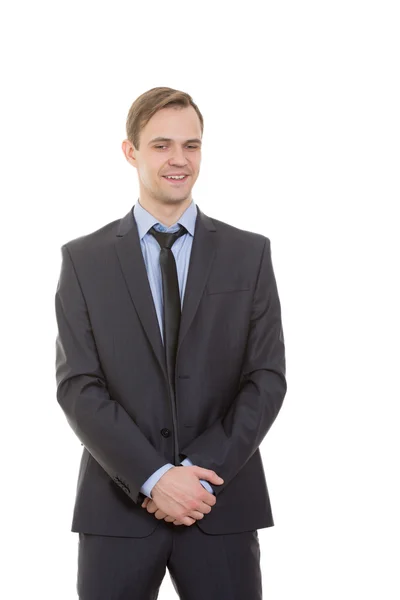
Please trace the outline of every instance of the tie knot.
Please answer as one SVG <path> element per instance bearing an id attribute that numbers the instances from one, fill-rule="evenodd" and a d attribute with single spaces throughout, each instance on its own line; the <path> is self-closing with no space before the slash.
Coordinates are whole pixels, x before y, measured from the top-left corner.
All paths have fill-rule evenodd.
<path id="1" fill-rule="evenodd" d="M 176 240 L 187 232 L 186 228 L 184 226 L 180 226 L 179 230 L 175 232 L 162 232 L 158 231 L 153 227 L 150 228 L 148 232 L 155 237 L 161 248 L 166 248 L 170 249 Z"/>

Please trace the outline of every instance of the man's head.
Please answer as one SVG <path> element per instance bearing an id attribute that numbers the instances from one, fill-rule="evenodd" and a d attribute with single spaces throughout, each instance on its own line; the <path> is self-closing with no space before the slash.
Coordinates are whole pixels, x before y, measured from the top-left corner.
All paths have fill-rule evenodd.
<path id="1" fill-rule="evenodd" d="M 140 189 L 140 197 L 144 204 L 150 205 L 156 204 L 175 206 L 190 203 L 192 199 L 191 192 L 200 170 L 201 154 L 201 141 L 203 133 L 203 119 L 199 109 L 188 94 L 166 87 L 158 87 L 149 90 L 137 98 L 130 108 L 126 123 L 127 139 L 123 141 L 122 148 L 128 162 L 137 169 Z M 167 175 L 181 175 L 185 175 L 184 179 L 180 181 L 166 178 Z"/>

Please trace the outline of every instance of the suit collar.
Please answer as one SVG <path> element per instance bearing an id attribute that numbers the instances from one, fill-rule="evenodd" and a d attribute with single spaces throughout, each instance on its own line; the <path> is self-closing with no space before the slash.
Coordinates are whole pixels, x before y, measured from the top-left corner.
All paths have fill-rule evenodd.
<path id="1" fill-rule="evenodd" d="M 139 204 L 135 204 L 125 216 L 121 220 L 116 233 L 117 237 L 124 236 L 131 228 L 135 229 L 140 240 L 145 234 L 154 224 L 158 222 L 156 218 L 151 215 L 140 204 L 140 208 L 138 211 L 140 215 L 138 219 L 134 218 L 133 212 Z M 216 229 L 214 224 L 210 217 L 204 214 L 197 205 L 193 201 L 186 210 L 178 221 L 188 229 L 189 233 L 194 236 L 196 229 L 196 225 L 198 218 L 202 221 L 202 225 L 209 231 L 215 231 Z M 152 218 L 146 217 L 142 219 L 143 211 Z"/>
<path id="2" fill-rule="evenodd" d="M 144 208 L 138 199 L 138 201 L 132 209 L 134 218 L 136 220 L 140 241 L 144 237 L 151 227 L 160 222 L 160 221 Z M 192 199 L 192 201 L 176 223 L 169 227 L 162 223 L 161 224 L 167 227 L 166 231 L 171 232 L 176 231 L 179 227 L 179 225 L 183 225 L 188 232 L 194 237 L 195 224 L 197 215 L 197 210 L 196 206 Z"/>

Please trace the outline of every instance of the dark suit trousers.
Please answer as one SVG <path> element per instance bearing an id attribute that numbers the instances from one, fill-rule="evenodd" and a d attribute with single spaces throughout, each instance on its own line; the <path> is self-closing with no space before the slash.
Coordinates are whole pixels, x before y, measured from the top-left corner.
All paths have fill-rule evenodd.
<path id="1" fill-rule="evenodd" d="M 156 600 L 167 568 L 178 596 L 182 600 L 262 600 L 262 583 L 260 565 L 260 548 L 257 530 L 221 535 L 206 534 L 195 523 L 191 526 L 177 525 L 160 520 L 154 532 L 146 537 L 116 537 L 79 533 L 77 592 L 80 600 Z"/>

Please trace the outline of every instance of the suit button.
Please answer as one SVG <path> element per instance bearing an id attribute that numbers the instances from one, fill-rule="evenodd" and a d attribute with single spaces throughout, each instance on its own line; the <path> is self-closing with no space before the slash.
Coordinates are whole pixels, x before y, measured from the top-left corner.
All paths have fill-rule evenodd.
<path id="1" fill-rule="evenodd" d="M 166 438 L 170 436 L 171 434 L 170 430 L 166 428 L 163 428 L 161 431 L 161 435 Z"/>

